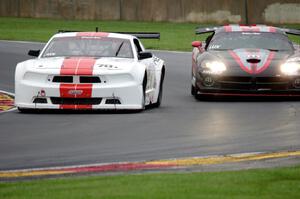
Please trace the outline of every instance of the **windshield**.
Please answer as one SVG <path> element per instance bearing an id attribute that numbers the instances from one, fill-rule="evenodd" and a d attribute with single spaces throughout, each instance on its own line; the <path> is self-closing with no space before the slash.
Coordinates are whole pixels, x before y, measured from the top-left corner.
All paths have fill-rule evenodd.
<path id="1" fill-rule="evenodd" d="M 286 51 L 293 50 L 292 44 L 285 35 L 276 33 L 262 32 L 222 32 L 224 33 L 219 33 L 215 35 L 208 46 L 208 50 L 230 50 L 244 48 L 266 49 L 276 51 Z"/>
<path id="2" fill-rule="evenodd" d="M 64 37 L 54 38 L 51 42 L 47 47 L 42 56 L 43 57 L 53 57 L 64 56 L 68 57 L 77 56 L 100 57 L 112 57 L 129 58 L 133 58 L 132 47 L 131 49 L 130 40 L 126 39 L 122 39 L 105 37 L 83 37 L 78 36 L 74 37 Z"/>

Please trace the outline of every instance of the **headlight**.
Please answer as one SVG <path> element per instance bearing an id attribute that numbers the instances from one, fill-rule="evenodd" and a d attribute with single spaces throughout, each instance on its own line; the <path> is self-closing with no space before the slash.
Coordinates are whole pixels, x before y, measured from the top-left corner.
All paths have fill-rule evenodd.
<path id="1" fill-rule="evenodd" d="M 280 68 L 281 72 L 285 74 L 286 75 L 298 75 L 298 71 L 300 70 L 300 63 L 294 62 L 287 62 L 283 64 L 282 64 Z"/>
<path id="2" fill-rule="evenodd" d="M 206 61 L 208 62 L 203 62 L 201 66 L 202 66 L 203 70 L 202 72 L 204 73 L 215 74 L 220 74 L 224 72 L 225 70 L 226 72 L 226 68 L 225 64 L 219 61 Z"/>

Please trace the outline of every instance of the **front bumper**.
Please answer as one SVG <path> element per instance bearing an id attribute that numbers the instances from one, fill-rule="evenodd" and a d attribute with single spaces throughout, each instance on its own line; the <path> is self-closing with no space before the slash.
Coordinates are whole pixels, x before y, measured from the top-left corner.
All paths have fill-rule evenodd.
<path id="1" fill-rule="evenodd" d="M 283 97 L 287 97 L 291 96 L 300 97 L 300 84 L 295 84 L 295 80 L 300 80 L 300 77 L 258 77 L 240 76 L 236 77 L 224 76 L 211 76 L 213 83 L 209 82 L 205 82 L 206 76 L 202 75 L 198 80 L 197 78 L 196 85 L 198 90 L 198 94 L 207 95 L 232 96 L 266 96 Z"/>
<path id="2" fill-rule="evenodd" d="M 143 89 L 141 85 L 133 81 L 113 86 L 109 85 L 97 84 L 93 84 L 91 88 L 91 95 L 87 97 L 88 96 L 62 96 L 60 84 L 36 84 L 36 82 L 24 81 L 16 82 L 15 95 L 15 103 L 16 107 L 22 108 L 37 109 L 143 109 Z M 43 92 L 43 95 L 40 93 Z"/>

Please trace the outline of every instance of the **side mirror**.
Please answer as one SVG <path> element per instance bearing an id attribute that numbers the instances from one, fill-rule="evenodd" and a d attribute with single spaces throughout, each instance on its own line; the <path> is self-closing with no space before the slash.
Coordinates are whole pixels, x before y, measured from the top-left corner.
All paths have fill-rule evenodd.
<path id="1" fill-rule="evenodd" d="M 200 41 L 193 41 L 192 44 L 193 47 L 198 47 L 196 48 L 202 47 L 202 42 Z"/>
<path id="2" fill-rule="evenodd" d="M 40 53 L 40 50 L 29 50 L 28 55 L 36 57 L 38 57 Z"/>
<path id="3" fill-rule="evenodd" d="M 140 60 L 150 58 L 154 57 L 153 56 L 151 52 L 139 52 L 138 56 Z"/>

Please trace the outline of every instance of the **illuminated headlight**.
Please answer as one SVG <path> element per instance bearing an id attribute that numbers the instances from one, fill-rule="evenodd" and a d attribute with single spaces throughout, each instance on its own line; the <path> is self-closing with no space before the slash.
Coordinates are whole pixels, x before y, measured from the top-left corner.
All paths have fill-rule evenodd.
<path id="1" fill-rule="evenodd" d="M 282 64 L 280 68 L 281 72 L 286 75 L 298 75 L 298 71 L 300 70 L 300 63 L 294 62 L 287 62 L 283 64 Z"/>
<path id="2" fill-rule="evenodd" d="M 214 74 L 220 74 L 224 72 L 225 70 L 226 72 L 226 68 L 225 64 L 219 61 L 206 61 L 208 62 L 203 62 L 201 66 L 202 66 L 203 70 L 203 73 Z"/>

